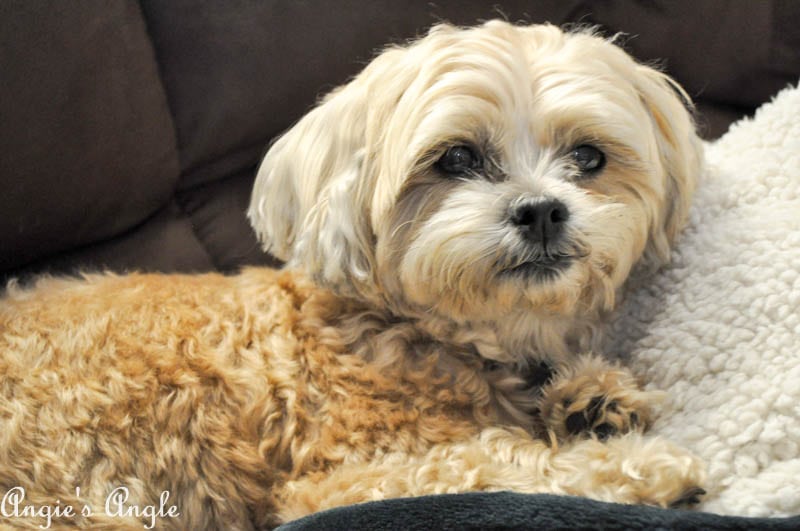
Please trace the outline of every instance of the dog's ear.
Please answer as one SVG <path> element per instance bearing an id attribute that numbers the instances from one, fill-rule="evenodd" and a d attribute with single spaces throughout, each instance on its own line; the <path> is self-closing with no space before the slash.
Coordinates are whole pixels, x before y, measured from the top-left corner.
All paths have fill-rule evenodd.
<path id="1" fill-rule="evenodd" d="M 702 169 L 703 145 L 697 135 L 692 113 L 691 99 L 680 85 L 665 74 L 645 65 L 638 65 L 639 74 L 635 82 L 641 98 L 650 116 L 657 141 L 657 145 L 661 166 L 666 173 L 659 214 L 654 217 L 650 231 L 649 243 L 645 251 L 645 260 L 656 265 L 668 261 L 671 247 L 686 222 L 696 182 Z"/>
<path id="2" fill-rule="evenodd" d="M 364 296 L 374 282 L 374 232 L 369 214 L 379 172 L 375 159 L 384 129 L 413 73 L 407 71 L 403 48 L 394 48 L 384 52 L 353 80 L 330 94 L 271 146 L 258 171 L 248 212 L 248 217 L 264 249 L 293 266 L 301 266 L 319 282 L 345 293 L 355 289 Z"/>
<path id="3" fill-rule="evenodd" d="M 364 173 L 367 89 L 356 80 L 332 93 L 273 144 L 267 153 L 258 171 L 247 215 L 264 249 L 290 265 L 301 264 L 320 281 L 325 280 L 332 284 L 341 284 L 343 275 L 366 276 L 371 266 L 371 232 L 367 219 L 363 215 L 365 186 Z"/>

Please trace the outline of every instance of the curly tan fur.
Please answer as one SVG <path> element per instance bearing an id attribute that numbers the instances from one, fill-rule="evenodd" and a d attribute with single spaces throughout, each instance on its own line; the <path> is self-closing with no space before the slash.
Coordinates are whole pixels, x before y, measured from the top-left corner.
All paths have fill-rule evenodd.
<path id="1" fill-rule="evenodd" d="M 102 508 L 111 490 L 122 485 L 131 489 L 130 505 L 156 504 L 162 491 L 170 492 L 181 518 L 159 520 L 163 527 L 246 529 L 264 527 L 327 507 L 394 496 L 460 491 L 513 489 L 525 492 L 558 492 L 632 503 L 669 504 L 703 479 L 691 456 L 663 441 L 645 441 L 634 433 L 609 445 L 589 439 L 553 448 L 527 429 L 503 426 L 502 390 L 490 387 L 477 356 L 453 351 L 414 330 L 374 325 L 385 317 L 317 287 L 297 273 L 253 269 L 236 276 L 92 276 L 83 281 L 44 279 L 32 290 L 11 289 L 0 307 L 0 371 L 4 375 L 0 400 L 0 488 L 24 487 L 28 504 L 89 505 L 95 509 L 93 517 L 55 520 L 60 525 L 142 528 L 141 520 L 104 516 Z M 394 352 L 395 362 L 376 365 L 350 352 L 378 342 Z M 374 323 L 352 331 L 354 344 L 345 343 L 339 327 L 354 320 Z M 42 519 L 9 519 L 12 523 L 36 528 Z"/>

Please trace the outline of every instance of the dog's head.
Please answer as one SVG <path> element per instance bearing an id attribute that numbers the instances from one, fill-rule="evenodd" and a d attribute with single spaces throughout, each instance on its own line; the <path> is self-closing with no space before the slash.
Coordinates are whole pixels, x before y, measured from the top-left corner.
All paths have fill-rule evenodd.
<path id="1" fill-rule="evenodd" d="M 386 49 L 351 82 L 335 90 L 272 146 L 260 167 L 248 215 L 266 250 L 313 275 L 322 284 L 401 313 L 424 311 L 456 321 L 487 321 L 518 313 L 576 316 L 608 308 L 634 264 L 643 259 L 664 260 L 686 216 L 690 198 L 701 161 L 701 146 L 684 103 L 687 94 L 664 74 L 636 62 L 614 44 L 589 32 L 566 33 L 553 26 L 517 26 L 494 20 L 478 28 L 462 29 L 442 24 L 409 46 Z"/>

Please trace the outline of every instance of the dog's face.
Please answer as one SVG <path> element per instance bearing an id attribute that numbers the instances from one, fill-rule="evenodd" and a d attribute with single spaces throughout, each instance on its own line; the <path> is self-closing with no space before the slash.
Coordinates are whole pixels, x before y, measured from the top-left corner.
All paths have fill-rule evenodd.
<path id="1" fill-rule="evenodd" d="M 613 304 L 614 293 L 642 257 L 664 258 L 685 217 L 701 157 L 692 121 L 682 102 L 683 91 L 661 73 L 635 62 L 613 43 L 587 33 L 568 34 L 552 26 L 519 27 L 496 21 L 469 30 L 440 25 L 410 46 L 386 50 L 350 83 L 336 90 L 271 147 L 260 169 L 248 215 L 267 251 L 311 272 L 321 283 L 400 313 L 427 312 L 456 322 L 493 321 L 523 315 L 587 316 Z"/>

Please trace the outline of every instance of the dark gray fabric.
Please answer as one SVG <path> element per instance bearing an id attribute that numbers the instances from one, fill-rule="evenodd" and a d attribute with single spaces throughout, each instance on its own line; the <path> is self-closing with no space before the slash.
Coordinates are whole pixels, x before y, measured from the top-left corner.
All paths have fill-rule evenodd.
<path id="1" fill-rule="evenodd" d="M 175 201 L 171 201 L 150 218 L 113 238 L 87 246 L 76 247 L 43 260 L 36 261 L 14 271 L 14 277 L 26 282 L 40 274 L 65 274 L 74 275 L 91 272 L 112 271 L 123 273 L 136 271 L 147 272 L 197 272 L 215 270 L 214 261 L 196 236 L 192 224 Z"/>
<path id="2" fill-rule="evenodd" d="M 348 530 L 371 531 L 412 531 L 435 530 L 441 531 L 484 530 L 703 530 L 736 530 L 795 531 L 800 528 L 800 517 L 778 519 L 727 517 L 708 513 L 604 503 L 581 498 L 549 495 L 530 495 L 507 492 L 455 494 L 386 500 L 324 511 L 280 526 L 279 531 L 319 531 Z"/>
<path id="3" fill-rule="evenodd" d="M 184 213 L 188 216 L 196 238 L 207 251 L 213 263 L 215 269 L 224 272 L 233 272 L 244 264 L 254 265 L 279 266 L 279 262 L 261 251 L 258 243 L 244 214 L 251 194 L 253 175 L 253 170 L 246 170 L 224 180 L 216 180 L 207 184 L 195 186 L 179 193 L 178 200 Z"/>
<path id="4" fill-rule="evenodd" d="M 113 237 L 143 221 L 168 203 L 179 175 L 173 127 L 151 46 L 137 2 L 124 0 L 60 2 L 41 0 L 5 0 L 0 3 L 0 214 L 0 271 L 17 267 L 42 257 Z"/>
<path id="5" fill-rule="evenodd" d="M 643 2 L 586 2 L 586 22 L 599 23 L 608 33 L 625 32 L 624 47 L 641 61 L 650 62 L 655 61 L 663 65 L 670 74 L 677 78 L 692 96 L 702 102 L 752 108 L 767 100 L 785 86 L 796 83 L 800 74 L 800 48 L 791 48 L 797 42 L 800 30 L 800 3 L 766 1 L 750 2 L 723 0 L 680 0 Z"/>

